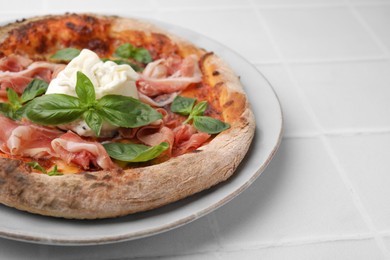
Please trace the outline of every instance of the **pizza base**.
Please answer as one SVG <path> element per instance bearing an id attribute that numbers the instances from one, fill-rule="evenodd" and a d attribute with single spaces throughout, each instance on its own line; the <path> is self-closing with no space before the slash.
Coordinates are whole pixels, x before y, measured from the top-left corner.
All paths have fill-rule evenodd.
<path id="1" fill-rule="evenodd" d="M 67 174 L 60 176 L 50 176 L 43 174 L 32 173 L 25 163 L 19 160 L 4 158 L 0 158 L 0 203 L 22 210 L 42 215 L 74 219 L 93 219 L 117 217 L 153 209 L 179 200 L 209 188 L 229 178 L 235 171 L 249 149 L 255 130 L 255 122 L 253 113 L 238 77 L 224 61 L 212 53 L 207 53 L 188 42 L 170 34 L 148 23 L 138 20 L 115 17 L 110 17 L 115 25 L 114 28 L 119 31 L 130 28 L 135 28 L 148 32 L 158 32 L 167 35 L 177 43 L 182 53 L 197 53 L 201 59 L 200 63 L 205 81 L 213 88 L 212 95 L 218 95 L 223 112 L 224 120 L 231 124 L 231 128 L 219 134 L 207 144 L 190 153 L 172 158 L 165 162 L 156 165 L 119 171 L 107 171 L 87 172 L 76 174 Z M 33 18 L 20 23 L 11 24 L 0 29 L 0 39 L 5 40 L 4 35 L 11 29 L 43 18 Z M 94 15 L 98 19 L 104 17 Z"/>

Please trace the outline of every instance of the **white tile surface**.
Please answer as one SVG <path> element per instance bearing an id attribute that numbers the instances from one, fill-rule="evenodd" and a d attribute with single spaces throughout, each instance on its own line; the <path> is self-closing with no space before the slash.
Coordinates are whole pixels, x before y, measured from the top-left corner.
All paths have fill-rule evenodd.
<path id="1" fill-rule="evenodd" d="M 316 138 L 284 140 L 276 157 L 271 163 L 269 167 L 257 181 L 246 191 L 227 205 L 216 211 L 215 215 L 220 231 L 222 247 L 239 246 L 295 240 L 306 240 L 312 237 L 321 238 L 329 238 L 343 235 L 362 234 L 368 231 L 352 202 L 350 195 L 339 176 L 320 140 Z"/>
<path id="2" fill-rule="evenodd" d="M 329 140 L 341 164 L 348 176 L 363 204 L 377 229 L 383 231 L 390 231 L 390 215 L 389 198 L 388 194 L 390 185 L 390 160 L 390 134 L 379 134 L 375 135 L 370 135 L 330 137 Z"/>
<path id="3" fill-rule="evenodd" d="M 0 0 L 0 4 L 1 8 L 0 9 L 0 13 L 9 13 L 30 12 L 38 12 L 42 10 L 43 6 L 43 2 L 41 1 L 36 1 L 16 0 L 11 1 L 5 0 Z"/>
<path id="4" fill-rule="evenodd" d="M 312 120 L 305 107 L 302 100 L 284 68 L 282 65 L 260 65 L 256 67 L 267 78 L 279 97 L 281 104 L 282 104 L 286 136 L 293 136 L 314 135 L 319 133 L 320 131 Z"/>
<path id="5" fill-rule="evenodd" d="M 114 244 L 95 246 L 74 247 L 70 246 L 60 247 L 62 246 L 47 246 L 16 242 L 3 239 L 0 238 L 0 259 L 13 259 L 16 250 L 19 259 L 31 259 L 52 260 L 54 255 L 57 259 L 92 259 L 96 260 L 105 259 L 121 259 L 126 258 L 144 257 L 148 258 L 175 255 L 191 254 L 214 251 L 219 247 L 210 225 L 209 217 L 204 217 L 183 227 L 158 235 L 152 237 Z"/>
<path id="6" fill-rule="evenodd" d="M 357 57 L 375 57 L 383 55 L 380 49 L 361 26 L 357 22 L 355 18 L 349 10 L 345 7 L 325 7 L 321 8 L 311 7 L 303 7 L 305 8 L 283 9 L 261 9 L 260 12 L 264 16 L 269 27 L 275 39 L 283 54 L 287 59 L 300 60 L 333 59 Z"/>
<path id="7" fill-rule="evenodd" d="M 115 12 L 119 11 L 124 12 L 130 12 L 141 10 L 152 10 L 151 0 L 145 0 L 141 1 L 133 0 L 122 0 L 100 1 L 97 5 L 97 2 L 93 0 L 81 0 L 83 1 L 75 0 L 69 0 L 65 1 L 59 0 L 43 0 L 44 6 L 49 12 L 57 11 L 82 12 Z"/>
<path id="8" fill-rule="evenodd" d="M 382 6 L 378 6 L 361 7 L 363 6 L 357 7 L 358 11 L 369 26 L 380 39 L 384 44 L 387 48 L 390 53 L 390 35 L 387 28 L 382 25 L 386 25 L 390 24 L 390 5 Z M 390 3 L 389 1 L 386 2 Z"/>
<path id="9" fill-rule="evenodd" d="M 205 9 L 212 8 L 231 8 L 244 7 L 249 6 L 250 0 L 212 0 L 214 1 L 206 0 L 189 1 L 175 0 L 164 0 L 166 1 L 153 0 L 156 6 L 157 5 L 159 9 L 180 9 L 201 8 Z"/>
<path id="10" fill-rule="evenodd" d="M 250 61 L 261 61 L 261 62 L 278 59 L 264 31 L 262 26 L 259 25 L 254 10 L 246 10 L 194 10 L 190 11 L 186 10 L 178 12 L 172 11 L 166 11 L 161 13 L 159 17 L 161 20 L 175 24 L 177 24 L 195 31 L 214 39 L 236 51 Z"/>
<path id="11" fill-rule="evenodd" d="M 183 227 L 152 237 L 110 245 L 81 247 L 56 247 L 30 244 L 0 239 L 0 259 L 218 259 L 390 259 L 390 210 L 389 206 L 390 184 L 390 101 L 390 19 L 390 0 L 384 0 L 177 0 L 114 0 L 110 1 L 42 0 L 0 0 L 0 21 L 13 20 L 47 13 L 82 12 L 114 13 L 125 16 L 138 16 L 161 20 L 188 28 L 212 38 L 233 49 L 255 64 L 268 78 L 279 96 L 284 110 L 286 136 L 279 152 L 262 176 L 244 193 L 217 211 Z"/>
<path id="12" fill-rule="evenodd" d="M 297 246 L 277 247 L 272 247 L 253 250 L 248 250 L 245 255 L 245 260 L 256 260 L 260 259 L 265 260 L 283 260 L 287 259 L 291 260 L 314 259 L 318 260 L 325 259 L 359 260 L 376 259 L 376 260 L 385 259 L 383 255 L 373 240 L 364 240 L 360 241 L 338 241 L 326 243 L 301 245 Z M 221 259 L 228 260 L 233 260 L 238 259 L 242 256 L 242 252 L 223 252 L 221 255 Z"/>
<path id="13" fill-rule="evenodd" d="M 324 127 L 326 131 L 334 131 L 355 130 L 359 131 L 381 129 L 388 129 L 390 126 L 390 119 L 389 115 L 390 107 L 390 72 L 390 62 L 386 61 L 368 61 L 364 62 L 344 63 L 331 64 L 333 63 L 323 64 L 295 65 L 291 67 L 298 84 L 302 88 L 320 123 Z"/>

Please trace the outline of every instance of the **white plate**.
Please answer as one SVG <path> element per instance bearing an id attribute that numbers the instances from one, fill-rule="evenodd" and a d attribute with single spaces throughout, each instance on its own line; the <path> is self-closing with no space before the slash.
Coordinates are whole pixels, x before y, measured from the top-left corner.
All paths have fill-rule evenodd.
<path id="1" fill-rule="evenodd" d="M 23 212 L 0 205 L 0 237 L 43 244 L 72 245 L 102 244 L 134 239 L 149 236 L 181 226 L 209 213 L 232 199 L 245 189 L 258 177 L 268 164 L 278 148 L 282 134 L 282 114 L 279 102 L 272 88 L 265 78 L 247 61 L 231 50 L 220 44 L 197 33 L 172 25 L 158 22 L 156 23 L 175 34 L 190 40 L 197 45 L 213 52 L 220 56 L 230 64 L 240 77 L 251 102 L 257 122 L 255 137 L 248 153 L 233 177 L 227 181 L 215 187 L 175 203 L 147 212 L 114 219 L 100 220 L 69 220 L 46 217 Z"/>

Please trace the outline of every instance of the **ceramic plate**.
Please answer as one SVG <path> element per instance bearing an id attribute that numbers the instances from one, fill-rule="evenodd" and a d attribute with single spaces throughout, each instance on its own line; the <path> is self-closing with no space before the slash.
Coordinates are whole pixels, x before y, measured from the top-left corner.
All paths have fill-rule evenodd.
<path id="1" fill-rule="evenodd" d="M 102 244 L 134 239 L 154 235 L 181 226 L 209 213 L 226 203 L 243 191 L 261 174 L 272 158 L 276 151 L 281 140 L 282 130 L 282 114 L 279 102 L 272 88 L 265 78 L 246 60 L 228 48 L 206 37 L 183 28 L 163 23 L 156 23 L 173 33 L 188 39 L 198 46 L 214 52 L 228 62 L 241 78 L 255 114 L 257 124 L 255 137 L 248 153 L 232 178 L 210 189 L 180 201 L 149 212 L 135 214 L 119 218 L 103 220 L 69 220 L 46 217 L 23 212 L 0 205 L 0 237 L 44 244 L 73 245 Z"/>

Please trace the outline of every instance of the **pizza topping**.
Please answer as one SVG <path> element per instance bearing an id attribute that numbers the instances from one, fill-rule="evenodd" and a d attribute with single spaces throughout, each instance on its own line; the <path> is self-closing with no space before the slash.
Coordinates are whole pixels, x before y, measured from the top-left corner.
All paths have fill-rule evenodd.
<path id="1" fill-rule="evenodd" d="M 143 143 L 147 145 L 152 146 L 156 145 L 162 142 L 165 142 L 169 144 L 169 154 L 171 151 L 172 147 L 174 143 L 174 135 L 173 131 L 169 128 L 165 126 L 155 127 L 147 127 L 140 128 L 136 135 L 137 139 Z"/>
<path id="2" fill-rule="evenodd" d="M 203 101 L 199 103 L 194 106 L 196 99 L 188 98 L 179 96 L 175 98 L 175 99 L 171 105 L 171 111 L 177 113 L 184 115 L 188 115 L 188 118 L 182 123 L 184 124 L 192 121 L 195 128 L 200 131 L 209 134 L 216 134 L 221 132 L 230 128 L 230 125 L 217 119 L 203 115 L 206 110 L 208 105 L 208 101 Z"/>
<path id="3" fill-rule="evenodd" d="M 125 162 L 144 162 L 149 161 L 159 156 L 163 152 L 169 148 L 169 144 L 167 142 L 163 142 L 159 144 L 154 146 L 147 146 L 140 144 L 113 143 L 107 143 L 103 145 L 104 147 L 112 158 Z"/>
<path id="4" fill-rule="evenodd" d="M 32 168 L 50 176 L 59 176 L 64 175 L 58 171 L 58 166 L 56 165 L 54 165 L 53 169 L 48 171 L 37 162 L 30 162 L 26 164 L 28 165 Z"/>
<path id="5" fill-rule="evenodd" d="M 184 124 L 174 129 L 175 140 L 175 144 L 173 156 L 178 156 L 194 150 L 198 148 L 206 142 L 210 137 L 210 135 L 206 133 L 201 133 L 203 132 L 198 133 L 194 127 L 190 125 L 186 124 Z"/>
<path id="6" fill-rule="evenodd" d="M 82 52 L 78 49 L 72 48 L 66 48 L 58 51 L 53 55 L 49 58 L 56 60 L 63 61 L 70 61 L 78 56 L 79 56 L 80 52 Z"/>
<path id="7" fill-rule="evenodd" d="M 60 131 L 27 123 L 16 122 L 3 116 L 0 116 L 0 125 L 2 126 L 0 129 L 0 150 L 4 153 L 17 156 L 26 156 L 39 158 L 40 157 L 49 157 L 53 155 L 53 152 L 51 146 L 51 141 L 62 134 Z"/>
<path id="8" fill-rule="evenodd" d="M 23 70 L 29 66 L 33 61 L 28 58 L 18 55 L 12 54 L 10 56 L 4 57 L 0 59 L 0 71 L 4 71 L 17 72 Z"/>
<path id="9" fill-rule="evenodd" d="M 77 80 L 75 90 L 77 97 L 63 94 L 54 94 L 46 95 L 36 98 L 28 104 L 26 111 L 27 118 L 34 123 L 46 125 L 62 125 L 76 120 L 82 117 L 90 129 L 98 136 L 105 121 L 116 127 L 124 127 L 133 128 L 143 126 L 162 118 L 162 115 L 149 106 L 134 98 L 120 95 L 108 95 L 96 100 L 95 90 L 93 85 L 86 75 L 81 72 L 77 72 Z"/>
<path id="10" fill-rule="evenodd" d="M 174 58 L 157 60 L 148 64 L 146 67 L 137 83 L 138 90 L 142 93 L 150 97 L 154 97 L 163 94 L 178 92 L 183 90 L 193 83 L 199 83 L 202 79 L 202 75 L 198 63 L 197 57 L 194 55 L 190 55 L 177 64 L 171 60 Z M 177 66 L 173 66 L 174 63 Z"/>
<path id="11" fill-rule="evenodd" d="M 88 77 L 92 83 L 96 94 L 96 98 L 100 98 L 106 95 L 111 94 L 121 95 L 136 98 L 138 98 L 135 82 L 139 77 L 137 73 L 128 65 L 118 65 L 111 61 L 104 62 L 100 60 L 99 56 L 95 53 L 85 48 L 83 51 L 66 66 L 64 70 L 59 73 L 57 77 L 50 82 L 49 87 L 46 94 L 51 94 L 55 93 L 76 96 L 76 90 L 77 72 L 80 71 Z"/>
<path id="12" fill-rule="evenodd" d="M 55 77 L 58 72 L 64 68 L 64 65 L 60 64 L 56 64 L 45 62 L 34 62 L 25 69 L 23 70 L 14 72 L 10 71 L 0 71 L 0 96 L 5 97 L 7 88 L 11 88 L 19 94 L 21 94 L 30 82 L 35 78 L 43 80 L 49 83 L 53 77 Z"/>
<path id="13" fill-rule="evenodd" d="M 51 143 L 53 148 L 57 156 L 68 163 L 74 163 L 80 166 L 84 169 L 89 169 L 91 165 L 105 169 L 113 169 L 118 168 L 111 160 L 103 146 L 99 142 L 86 141 L 76 134 L 70 131 L 55 139 Z"/>
<path id="14" fill-rule="evenodd" d="M 208 105 L 207 101 L 197 102 L 196 98 L 183 97 L 177 95 L 190 86 L 197 87 L 202 80 L 202 74 L 199 68 L 197 55 L 192 55 L 182 58 L 175 54 L 153 61 L 148 50 L 126 43 L 118 47 L 113 55 L 113 59 L 102 59 L 95 53 L 87 49 L 80 50 L 72 48 L 61 49 L 50 58 L 60 61 L 71 61 L 66 65 L 42 62 L 21 61 L 19 68 L 10 63 L 8 71 L 0 72 L 0 91 L 4 90 L 8 103 L 0 103 L 0 113 L 15 120 L 20 120 L 24 122 L 15 122 L 4 117 L 0 118 L 8 127 L 1 133 L 4 138 L 0 140 L 0 150 L 6 154 L 36 158 L 44 157 L 77 166 L 81 169 L 110 169 L 118 167 L 112 162 L 111 157 L 123 166 L 132 162 L 144 162 L 156 159 L 182 155 L 198 148 L 208 141 L 211 136 L 229 128 L 229 124 L 205 115 Z M 49 175 L 58 174 L 57 165 L 51 172 L 35 162 L 30 162 L 31 167 Z M 119 130 L 120 135 L 115 142 L 106 143 L 102 138 L 113 137 Z M 19 84 L 8 83 L 13 86 L 5 90 L 3 87 L 8 77 Z M 63 132 L 49 128 L 32 124 L 55 126 L 68 132 Z M 32 122 L 27 124 L 23 117 Z M 80 136 L 92 137 L 86 140 Z M 138 74 L 133 68 L 142 71 Z"/>
<path id="15" fill-rule="evenodd" d="M 152 58 L 148 50 L 144 48 L 138 48 L 129 43 L 125 43 L 127 44 L 123 44 L 117 48 L 114 54 L 114 56 L 127 59 L 134 59 L 134 60 L 142 63 L 145 64 L 152 62 Z"/>

